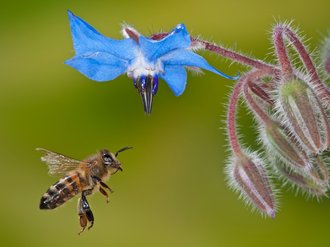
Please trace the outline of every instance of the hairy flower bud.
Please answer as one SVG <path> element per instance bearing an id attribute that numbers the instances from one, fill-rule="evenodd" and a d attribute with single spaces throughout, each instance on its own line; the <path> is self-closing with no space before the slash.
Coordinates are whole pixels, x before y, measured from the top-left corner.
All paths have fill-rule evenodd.
<path id="1" fill-rule="evenodd" d="M 302 147 L 306 150 L 307 153 L 316 154 L 328 148 L 329 142 L 330 127 L 326 115 L 322 106 L 313 90 L 304 82 L 300 80 L 292 80 L 282 84 L 279 89 L 278 110 L 283 119 L 283 123 L 298 141 Z"/>
<path id="2" fill-rule="evenodd" d="M 325 196 L 328 188 L 328 178 L 326 168 L 323 162 L 320 158 L 316 159 L 314 164 L 320 168 L 318 175 L 319 179 L 318 183 L 315 179 L 315 176 L 310 176 L 310 174 L 301 174 L 291 169 L 287 166 L 281 162 L 274 162 L 276 170 L 279 174 L 285 181 L 302 190 L 310 195 L 314 196 L 319 197 Z"/>
<path id="3" fill-rule="evenodd" d="M 326 72 L 329 74 L 330 74 L 330 37 L 329 37 L 325 39 L 322 45 L 321 52 L 322 64 L 325 71 Z"/>
<path id="4" fill-rule="evenodd" d="M 269 122 L 262 128 L 262 138 L 269 151 L 268 153 L 271 155 L 275 155 L 279 157 L 283 161 L 291 166 L 295 170 L 299 169 L 300 170 L 307 170 L 306 164 L 308 164 L 308 158 L 305 153 L 300 150 L 294 142 L 287 134 L 283 128 L 279 124 L 275 122 Z"/>
<path id="5" fill-rule="evenodd" d="M 257 208 L 260 212 L 265 214 L 273 218 L 275 217 L 275 201 L 273 192 L 268 178 L 265 170 L 263 166 L 263 162 L 256 154 L 252 154 L 248 156 L 242 153 L 241 155 L 233 157 L 232 161 L 227 167 L 227 173 L 230 185 L 233 189 L 238 191 L 241 195 L 246 200 L 248 204 L 251 204 Z"/>
<path id="6" fill-rule="evenodd" d="M 303 149 L 301 149 L 289 134 L 276 122 L 268 121 L 262 130 L 262 136 L 263 141 L 267 147 L 268 151 L 268 156 L 272 159 L 275 157 L 280 159 L 285 165 L 290 170 L 309 178 L 310 180 L 314 180 L 314 183 L 321 184 L 327 184 L 328 178 L 328 171 L 324 163 L 320 157 L 313 158 L 309 157 Z"/>
<path id="7" fill-rule="evenodd" d="M 310 157 L 310 162 L 312 166 L 312 168 L 311 173 L 314 180 L 318 185 L 322 185 L 324 188 L 328 188 L 329 184 L 329 172 L 326 164 L 324 160 L 325 159 L 320 156 L 316 156 L 318 157 Z"/>

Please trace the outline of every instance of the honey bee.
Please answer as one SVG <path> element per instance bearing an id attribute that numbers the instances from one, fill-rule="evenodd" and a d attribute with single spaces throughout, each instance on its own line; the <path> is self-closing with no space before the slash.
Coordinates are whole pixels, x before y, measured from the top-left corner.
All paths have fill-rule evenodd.
<path id="1" fill-rule="evenodd" d="M 50 175 L 62 175 L 63 177 L 49 188 L 41 198 L 39 208 L 42 209 L 53 209 L 63 204 L 67 201 L 80 193 L 82 194 L 78 201 L 78 213 L 80 221 L 81 230 L 79 234 L 84 231 L 89 222 L 88 230 L 94 225 L 94 217 L 87 200 L 86 196 L 91 194 L 98 189 L 106 198 L 107 202 L 109 202 L 109 197 L 106 191 L 113 192 L 111 188 L 103 182 L 118 171 L 122 171 L 121 162 L 116 158 L 120 152 L 133 148 L 131 147 L 124 147 L 114 154 L 105 149 L 104 149 L 82 161 L 76 160 L 64 155 L 41 148 L 37 148 L 37 151 L 41 151 L 45 154 L 40 159 L 48 165 Z"/>

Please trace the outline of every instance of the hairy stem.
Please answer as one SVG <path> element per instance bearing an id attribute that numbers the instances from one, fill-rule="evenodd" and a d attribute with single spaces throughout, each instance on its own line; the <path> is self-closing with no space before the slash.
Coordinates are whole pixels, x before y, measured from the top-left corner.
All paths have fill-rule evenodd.
<path id="1" fill-rule="evenodd" d="M 236 134 L 236 110 L 240 96 L 241 90 L 245 80 L 245 77 L 247 76 L 243 75 L 236 84 L 232 92 L 229 103 L 229 107 L 227 115 L 227 131 L 230 145 L 233 152 L 237 155 L 241 155 L 242 153 L 238 138 Z"/>
<path id="2" fill-rule="evenodd" d="M 277 25 L 274 30 L 273 35 L 274 44 L 276 53 L 278 58 L 278 61 L 281 67 L 282 78 L 282 82 L 288 81 L 292 79 L 293 79 L 293 69 L 290 61 L 288 55 L 284 41 L 283 36 L 283 26 L 281 25 Z"/>
<path id="3" fill-rule="evenodd" d="M 232 92 L 229 102 L 229 107 L 227 115 L 227 129 L 229 140 L 230 145 L 232 150 L 234 154 L 239 156 L 242 155 L 241 146 L 240 146 L 238 137 L 236 131 L 236 113 L 237 107 L 242 89 L 243 87 L 248 81 L 254 79 L 252 78 L 257 78 L 264 75 L 269 75 L 268 71 L 257 70 L 253 70 L 253 71 L 247 73 L 240 78 L 236 84 Z M 267 117 L 269 116 L 264 116 L 264 120 L 266 121 L 266 117 L 269 118 Z"/>
<path id="4" fill-rule="evenodd" d="M 261 70 L 266 71 L 271 74 L 274 74 L 279 72 L 278 68 L 270 64 L 265 63 L 263 62 L 249 57 L 238 53 L 229 49 L 227 49 L 218 45 L 210 43 L 210 42 L 198 39 L 199 38 L 193 38 L 192 36 L 192 46 L 195 46 L 200 47 L 217 54 L 239 63 L 245 65 Z"/>

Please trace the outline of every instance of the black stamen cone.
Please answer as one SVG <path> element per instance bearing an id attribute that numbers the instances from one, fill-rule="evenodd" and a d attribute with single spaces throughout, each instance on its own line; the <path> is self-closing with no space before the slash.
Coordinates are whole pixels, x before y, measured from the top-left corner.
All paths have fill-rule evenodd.
<path id="1" fill-rule="evenodd" d="M 146 77 L 141 77 L 137 80 L 136 87 L 138 91 L 141 96 L 144 108 L 145 113 L 150 116 L 152 108 L 153 93 L 152 88 L 153 90 L 153 77 L 150 75 Z"/>
<path id="2" fill-rule="evenodd" d="M 147 115 L 150 115 L 151 114 L 152 106 L 152 102 L 153 96 L 151 90 L 147 90 L 149 89 L 147 87 L 145 91 L 144 89 L 144 91 L 140 93 L 141 95 L 144 107 L 144 110 Z"/>

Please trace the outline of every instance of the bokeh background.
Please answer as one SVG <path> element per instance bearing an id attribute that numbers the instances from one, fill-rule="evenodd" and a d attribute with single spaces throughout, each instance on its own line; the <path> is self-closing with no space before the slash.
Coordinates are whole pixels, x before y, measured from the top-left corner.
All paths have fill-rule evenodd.
<path id="1" fill-rule="evenodd" d="M 329 17 L 330 2 L 326 0 L 302 1 L 295 0 L 259 1 L 229 1 L 207 0 L 193 2 L 188 0 L 145 1 L 63 1 L 8 1 L 2 0 L 0 10 L 0 172 L 1 197 L 0 210 L 0 246 L 123 246 L 127 247 L 168 246 L 234 246 L 329 246 L 328 230 L 330 214 L 330 202 L 328 198 L 318 202 L 295 194 L 287 189 L 282 189 L 280 209 L 275 220 L 263 218 L 246 207 L 226 185 L 223 170 L 227 155 L 223 121 L 232 82 L 207 72 L 202 76 L 189 75 L 189 82 L 185 93 L 180 97 L 175 97 L 163 81 L 155 98 L 152 116 L 146 116 L 138 95 L 131 80 L 124 76 L 107 83 L 97 83 L 89 80 L 62 62 L 74 55 L 66 10 L 70 10 L 87 21 L 104 34 L 116 38 L 121 38 L 119 31 L 122 22 L 129 23 L 146 35 L 161 30 L 169 30 L 179 23 L 184 23 L 192 34 L 230 46 L 260 58 L 271 57 L 270 31 L 276 20 L 294 20 L 294 24 L 300 27 L 309 39 L 311 50 L 317 47 L 330 26 Z M 124 172 L 116 174 L 108 183 L 115 191 L 111 196 L 111 203 L 107 204 L 99 193 L 89 199 L 96 221 L 93 229 L 78 236 L 79 226 L 76 211 L 76 197 L 61 208 L 51 211 L 42 211 L 38 208 L 40 197 L 57 178 L 48 176 L 46 165 L 40 162 L 40 154 L 34 148 L 43 147 L 81 159 L 101 148 L 108 148 L 114 151 L 126 145 L 134 146 L 133 150 L 122 153 L 119 158 L 123 162 Z M 246 145 L 254 145 L 256 138 L 252 121 L 242 109 L 240 121 Z M 212 65 L 231 75 L 244 68 L 231 64 L 223 59 L 205 52 L 205 56 Z"/>

